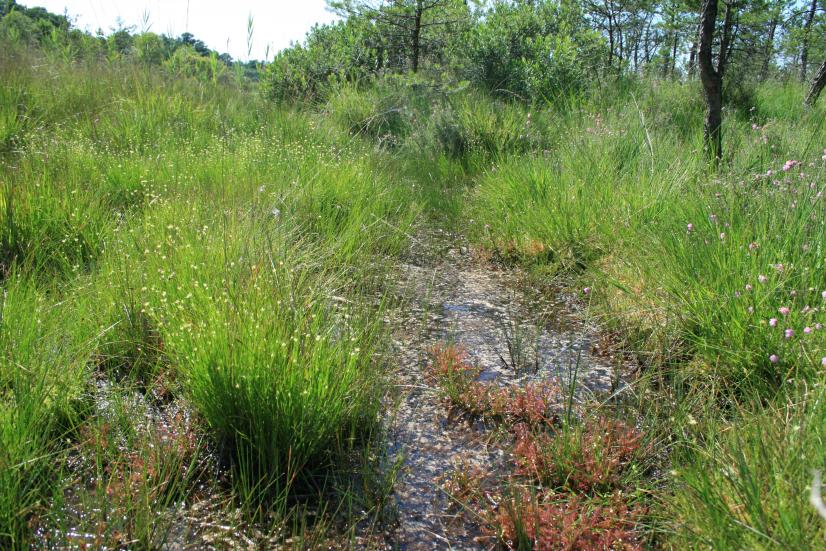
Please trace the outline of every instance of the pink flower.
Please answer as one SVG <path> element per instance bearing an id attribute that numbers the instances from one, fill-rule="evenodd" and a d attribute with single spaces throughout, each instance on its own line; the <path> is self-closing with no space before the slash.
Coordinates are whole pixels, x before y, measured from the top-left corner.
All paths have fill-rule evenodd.
<path id="1" fill-rule="evenodd" d="M 761 274 L 761 275 L 758 276 L 758 281 L 762 284 L 766 283 L 768 279 L 766 276 Z"/>
<path id="2" fill-rule="evenodd" d="M 824 357 L 823 359 L 822 357 L 821 363 L 823 367 L 826 367 L 826 357 Z M 824 160 L 826 160 L 825 158 Z M 826 158 L 826 155 L 825 156 Z"/>
<path id="3" fill-rule="evenodd" d="M 822 330 L 823 326 L 821 323 L 817 323 L 815 326 L 815 329 L 818 330 Z"/>
<path id="4" fill-rule="evenodd" d="M 721 240 L 724 240 L 726 236 L 726 234 L 725 232 L 721 232 L 719 236 Z"/>
<path id="5" fill-rule="evenodd" d="M 803 333 L 807 335 L 811 334 L 813 330 L 812 329 L 812 328 L 807 326 L 807 327 L 804 328 Z"/>
<path id="6" fill-rule="evenodd" d="M 785 270 L 785 266 L 781 263 L 779 263 L 772 266 L 779 272 L 783 272 Z"/>
<path id="7" fill-rule="evenodd" d="M 783 315 L 783 316 L 787 316 L 790 312 L 790 309 L 787 307 L 783 306 L 778 309 L 779 313 Z"/>
<path id="8" fill-rule="evenodd" d="M 825 301 L 826 299 L 826 291 L 823 291 L 821 294 L 822 297 Z"/>
<path id="9" fill-rule="evenodd" d="M 779 359 L 779 358 L 777 355 L 773 354 L 769 357 L 770 362 L 774 364 L 778 363 Z"/>
<path id="10" fill-rule="evenodd" d="M 688 223 L 687 226 L 687 230 L 689 233 L 693 231 L 694 230 L 694 226 L 692 223 Z"/>
<path id="11" fill-rule="evenodd" d="M 790 328 L 787 328 L 784 332 L 785 338 L 787 339 L 791 339 L 794 335 L 794 330 Z"/>
<path id="12" fill-rule="evenodd" d="M 773 171 L 770 169 L 769 169 L 766 174 L 767 177 L 771 177 L 773 175 Z"/>
<path id="13" fill-rule="evenodd" d="M 771 318 L 769 321 L 769 325 L 772 327 L 776 327 L 778 322 L 779 321 L 775 318 Z"/>
<path id="14" fill-rule="evenodd" d="M 746 284 L 745 289 L 745 290 L 749 292 L 753 290 L 753 286 L 750 284 Z"/>
<path id="15" fill-rule="evenodd" d="M 591 288 L 590 287 L 586 287 L 583 289 L 583 293 L 586 295 L 590 294 L 591 290 Z"/>
<path id="16" fill-rule="evenodd" d="M 752 251 L 753 251 L 760 247 L 759 246 L 756 242 L 750 242 L 748 246 L 749 250 Z"/>

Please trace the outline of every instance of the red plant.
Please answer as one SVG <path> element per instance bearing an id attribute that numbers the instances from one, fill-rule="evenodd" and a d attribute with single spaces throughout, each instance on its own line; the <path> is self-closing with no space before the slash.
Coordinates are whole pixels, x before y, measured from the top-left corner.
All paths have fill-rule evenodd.
<path id="1" fill-rule="evenodd" d="M 492 401 L 492 414 L 508 419 L 512 425 L 519 423 L 525 423 L 531 426 L 536 426 L 544 424 L 554 424 L 557 420 L 556 410 L 560 408 L 563 403 L 561 392 L 558 386 L 545 381 L 544 383 L 528 383 L 525 387 L 511 388 L 501 388 L 495 391 L 495 397 Z"/>
<path id="2" fill-rule="evenodd" d="M 518 427 L 516 444 L 513 451 L 516 461 L 518 474 L 529 476 L 554 487 L 564 486 L 575 491 L 590 492 L 617 488 L 620 484 L 620 477 L 636 456 L 641 444 L 641 434 L 636 429 L 616 420 L 601 417 L 594 420 L 586 420 L 579 426 L 561 429 L 553 433 L 532 431 L 525 425 Z"/>
<path id="3" fill-rule="evenodd" d="M 464 505 L 480 502 L 484 493 L 484 489 L 485 483 L 491 480 L 489 471 L 472 464 L 468 464 L 463 461 L 452 471 L 437 479 L 442 489 L 450 496 L 452 500 Z"/>
<path id="4" fill-rule="evenodd" d="M 558 550 L 585 551 L 621 550 L 626 551 L 643 549 L 635 528 L 643 513 L 641 508 L 628 505 L 619 493 L 614 494 L 604 502 L 596 503 L 576 495 L 544 494 L 534 495 L 521 488 L 512 496 L 504 499 L 495 510 L 488 513 L 487 517 L 489 521 L 488 532 L 495 537 L 508 549 Z"/>
<path id="5" fill-rule="evenodd" d="M 453 405 L 471 414 L 498 420 L 512 426 L 518 423 L 526 423 L 532 426 L 555 423 L 557 419 L 555 410 L 559 408 L 562 401 L 559 387 L 550 383 L 530 383 L 523 387 L 501 387 L 494 383 L 481 382 L 476 380 L 481 373 L 481 369 L 471 364 L 465 349 L 458 345 L 448 344 L 438 344 L 431 351 L 432 360 L 429 366 L 429 374 L 441 387 Z"/>
<path id="6" fill-rule="evenodd" d="M 470 363 L 469 355 L 462 345 L 447 343 L 440 343 L 433 346 L 430 351 L 431 361 L 428 366 L 428 374 L 438 382 L 455 381 L 466 384 L 476 379 L 481 373 L 482 369 Z"/>

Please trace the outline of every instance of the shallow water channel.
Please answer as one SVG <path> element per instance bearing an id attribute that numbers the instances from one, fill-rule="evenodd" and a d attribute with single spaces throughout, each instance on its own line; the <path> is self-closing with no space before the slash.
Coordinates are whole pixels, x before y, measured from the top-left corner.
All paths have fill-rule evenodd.
<path id="1" fill-rule="evenodd" d="M 460 239 L 440 231 L 435 238 L 420 239 L 399 269 L 399 291 L 404 305 L 394 313 L 394 361 L 397 365 L 397 407 L 390 412 L 390 453 L 404 463 L 394 489 L 398 523 L 391 535 L 393 549 L 482 549 L 490 547 L 478 526 L 443 491 L 439 482 L 458 469 L 494 471 L 506 468 L 507 459 L 501 446 L 491 444 L 485 427 L 451 411 L 425 376 L 429 350 L 439 342 L 453 342 L 465 348 L 472 362 L 483 369 L 481 378 L 502 385 L 519 385 L 531 381 L 552 379 L 573 390 L 574 399 L 582 399 L 589 393 L 610 391 L 616 383 L 610 359 L 593 353 L 597 337 L 594 328 L 576 316 L 576 305 L 562 296 L 549 298 L 526 290 L 517 271 L 498 270 L 473 258 Z"/>

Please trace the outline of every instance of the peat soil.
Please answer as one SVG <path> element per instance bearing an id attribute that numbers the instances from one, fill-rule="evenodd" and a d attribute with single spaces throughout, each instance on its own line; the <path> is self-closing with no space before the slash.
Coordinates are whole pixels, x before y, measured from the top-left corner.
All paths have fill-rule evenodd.
<path id="1" fill-rule="evenodd" d="M 409 550 L 440 549 L 485 549 L 491 546 L 480 525 L 449 496 L 441 484 L 455 472 L 506 472 L 508 463 L 506 448 L 492 438 L 490 427 L 450 409 L 426 374 L 429 352 L 438 343 L 452 342 L 466 349 L 470 361 L 482 369 L 481 379 L 500 385 L 523 385 L 529 381 L 551 380 L 570 390 L 571 400 L 580 401 L 615 390 L 622 381 L 611 357 L 598 353 L 598 335 L 595 327 L 583 319 L 582 309 L 573 298 L 559 293 L 554 296 L 530 288 L 524 275 L 517 270 L 499 268 L 475 256 L 460 236 L 436 229 L 429 235 L 417 237 L 398 269 L 399 307 L 391 313 L 394 335 L 393 350 L 395 401 L 388 414 L 390 458 L 401 464 L 394 489 L 396 523 L 387 541 L 389 548 Z"/>

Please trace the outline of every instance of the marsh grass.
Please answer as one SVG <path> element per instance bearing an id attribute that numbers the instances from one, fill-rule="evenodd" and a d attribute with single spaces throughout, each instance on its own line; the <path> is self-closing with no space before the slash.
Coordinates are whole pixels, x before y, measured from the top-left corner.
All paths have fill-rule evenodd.
<path id="1" fill-rule="evenodd" d="M 657 540 L 666 545 L 721 548 L 775 548 L 816 546 L 821 528 L 806 500 L 811 468 L 820 466 L 807 450 L 820 445 L 817 431 L 808 424 L 823 377 L 823 255 L 822 192 L 824 184 L 822 109 L 807 112 L 800 109 L 801 91 L 794 86 L 758 88 L 753 110 L 731 111 L 727 120 L 728 155 L 722 172 L 713 173 L 700 160 L 698 103 L 690 96 L 692 86 L 656 84 L 620 98 L 599 97 L 567 117 L 567 138 L 551 154 L 510 157 L 480 175 L 471 208 L 477 242 L 494 251 L 499 259 L 529 267 L 537 278 L 553 277 L 577 291 L 589 287 L 588 304 L 603 326 L 619 335 L 618 341 L 651 369 L 645 400 L 638 405 L 647 429 L 667 444 L 662 469 L 669 473 L 653 522 Z M 659 395 L 663 404 L 649 401 Z"/>
<path id="2" fill-rule="evenodd" d="M 520 264 L 545 285 L 550 278 L 576 292 L 587 286 L 589 312 L 649 369 L 631 392 L 638 399 L 631 413 L 661 450 L 651 462 L 664 480 L 623 471 L 620 486 L 645 495 L 647 528 L 662 545 L 775 548 L 815 548 L 823 526 L 805 501 L 810 469 L 820 467 L 824 334 L 823 200 L 825 131 L 823 106 L 805 111 L 800 86 L 770 84 L 740 95 L 725 115 L 726 157 L 716 173 L 701 158 L 702 103 L 696 83 L 627 80 L 580 97 L 532 106 L 404 79 L 339 90 L 325 105 L 294 111 L 268 103 L 245 83 L 190 78 L 122 60 L 74 60 L 11 44 L 0 54 L 0 547 L 31 548 L 34 536 L 62 546 L 83 512 L 108 510 L 82 527 L 108 545 L 158 546 L 174 528 L 168 521 L 156 530 L 150 521 L 196 502 L 194 464 L 206 452 L 228 475 L 209 487 L 234 523 L 268 542 L 324 542 L 329 530 L 352 535 L 355 523 L 383 516 L 393 477 L 381 475 L 381 401 L 386 385 L 386 272 L 417 224 L 436 224 L 465 233 L 497 262 Z M 509 396 L 472 383 L 473 369 L 457 350 L 443 352 L 445 396 L 479 415 L 544 424 L 559 421 L 549 402 L 558 403 L 560 390 L 534 388 Z M 135 395 L 163 412 L 181 403 L 192 416 L 199 444 L 183 455 L 164 453 L 159 430 L 140 430 L 127 407 L 109 428 L 100 412 L 100 381 L 110 385 L 116 403 Z M 612 504 L 609 498 L 576 508 L 552 495 L 513 495 L 520 508 L 499 533 L 531 537 L 538 525 Z M 563 488 L 589 449 L 588 426 L 569 423 L 548 446 L 554 483 Z M 78 500 L 69 499 L 82 483 L 71 461 L 81 449 L 100 482 Z M 518 528 L 528 512 L 541 522 Z M 102 438 L 116 432 L 124 447 Z"/>
<path id="3" fill-rule="evenodd" d="M 266 541 L 284 540 L 294 533 L 324 541 L 326 531 L 359 521 L 371 511 L 337 506 L 358 489 L 355 479 L 377 479 L 379 416 L 385 373 L 377 352 L 384 344 L 382 274 L 386 261 L 404 245 L 410 223 L 419 215 L 416 190 L 391 181 L 388 161 L 369 146 L 304 114 L 283 111 L 236 84 L 171 78 L 157 70 L 125 62 L 66 62 L 11 46 L 0 54 L 4 125 L 0 227 L 3 305 L 0 317 L 0 435 L 0 542 L 4 548 L 28 548 L 35 539 L 44 545 L 157 547 L 178 529 L 174 512 L 205 499 L 227 504 L 215 514 L 254 529 Z M 180 407 L 192 424 L 183 435 L 170 435 L 166 424 L 145 426 L 141 420 L 163 417 Z M 201 479 L 206 458 L 227 475 L 204 486 Z M 375 495 L 359 502 L 365 507 L 380 506 L 386 485 L 365 483 Z M 91 540 L 71 540 L 75 533 L 88 534 Z"/>
<path id="4" fill-rule="evenodd" d="M 30 516 L 42 512 L 44 502 L 54 491 L 54 480 L 59 473 L 62 442 L 69 437 L 88 409 L 83 392 L 88 373 L 84 359 L 94 345 L 87 324 L 77 323 L 69 329 L 63 325 L 65 317 L 83 312 L 74 300 L 58 303 L 21 277 L 13 273 L 5 282 L 0 301 L 0 387 L 2 399 L 0 404 L 0 544 L 7 548 L 27 547 Z"/>

